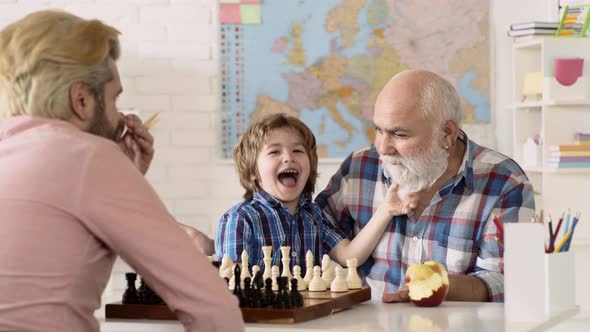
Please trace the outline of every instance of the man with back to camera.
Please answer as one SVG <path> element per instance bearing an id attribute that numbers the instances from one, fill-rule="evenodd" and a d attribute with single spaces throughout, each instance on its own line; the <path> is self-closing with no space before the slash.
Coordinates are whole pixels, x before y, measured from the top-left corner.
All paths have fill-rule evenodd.
<path id="1" fill-rule="evenodd" d="M 0 244 L 0 330 L 53 331 L 96 331 L 100 329 L 92 313 L 100 306 L 100 297 L 109 277 L 115 257 L 119 255 L 143 277 L 177 315 L 187 331 L 244 331 L 243 322 L 237 302 L 209 262 L 175 221 L 144 177 L 153 155 L 153 139 L 136 116 L 125 117 L 117 111 L 116 101 L 123 89 L 115 62 L 121 55 L 117 30 L 97 20 L 86 20 L 60 11 L 41 11 L 30 15 L 8 26 L 0 32 L 0 180 Z M 128 133 L 120 138 L 125 125 Z M 198 242 L 198 234 L 193 233 L 193 240 Z"/>
<path id="2" fill-rule="evenodd" d="M 316 202 L 322 207 L 326 220 L 353 238 L 370 219 L 375 208 L 382 201 L 388 187 L 393 183 L 399 184 L 398 193 L 402 199 L 410 193 L 417 193 L 419 198 L 416 208 L 406 215 L 394 217 L 369 260 L 362 266 L 361 271 L 373 289 L 373 296 L 386 302 L 409 301 L 408 290 L 404 278 L 408 265 L 429 260 L 441 262 L 449 270 L 449 287 L 448 300 L 463 301 L 504 301 L 504 290 L 502 266 L 503 254 L 494 236 L 497 230 L 491 220 L 494 213 L 503 222 L 529 221 L 535 212 L 532 186 L 522 169 L 512 160 L 497 152 L 476 144 L 460 128 L 462 113 L 460 99 L 454 87 L 447 81 L 434 73 L 422 70 L 408 70 L 395 75 L 382 90 L 377 99 L 373 119 L 376 131 L 375 144 L 354 152 L 344 161 L 323 192 L 318 195 Z"/>

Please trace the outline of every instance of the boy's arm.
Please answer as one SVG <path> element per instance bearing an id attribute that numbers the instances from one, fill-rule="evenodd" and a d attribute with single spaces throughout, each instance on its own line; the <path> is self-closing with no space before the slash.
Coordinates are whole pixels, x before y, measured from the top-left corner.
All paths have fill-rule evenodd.
<path id="1" fill-rule="evenodd" d="M 417 194 L 411 194 L 406 201 L 402 201 L 397 195 L 398 185 L 393 183 L 388 189 L 384 200 L 379 206 L 369 221 L 352 240 L 344 239 L 329 252 L 331 258 L 341 265 L 345 266 L 346 259 L 353 258 L 357 258 L 359 265 L 364 263 L 374 250 L 385 229 L 394 216 L 406 214 L 416 207 L 417 201 Z"/>

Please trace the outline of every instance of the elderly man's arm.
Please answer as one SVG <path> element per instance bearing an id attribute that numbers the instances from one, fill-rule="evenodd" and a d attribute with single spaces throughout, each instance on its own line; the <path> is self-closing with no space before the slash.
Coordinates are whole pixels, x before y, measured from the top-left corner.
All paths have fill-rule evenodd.
<path id="1" fill-rule="evenodd" d="M 198 251 L 207 256 L 213 255 L 215 250 L 214 245 L 214 241 L 206 235 L 198 230 L 194 228 L 184 224 L 178 223 L 179 227 L 187 234 L 191 241 Z"/>
<path id="2" fill-rule="evenodd" d="M 487 298 L 482 301 L 504 302 L 503 250 L 496 240 L 498 231 L 492 220 L 492 215 L 496 215 L 502 223 L 530 221 L 534 214 L 534 202 L 532 186 L 526 177 L 521 182 L 504 193 L 497 201 L 494 208 L 483 228 L 479 243 L 479 251 L 474 271 L 464 278 L 470 277 L 480 279 L 461 279 L 461 276 L 452 276 L 457 280 L 450 279 L 448 300 L 457 300 L 474 301 L 485 293 L 482 284 L 487 292 Z M 466 280 L 465 286 L 461 283 Z"/>

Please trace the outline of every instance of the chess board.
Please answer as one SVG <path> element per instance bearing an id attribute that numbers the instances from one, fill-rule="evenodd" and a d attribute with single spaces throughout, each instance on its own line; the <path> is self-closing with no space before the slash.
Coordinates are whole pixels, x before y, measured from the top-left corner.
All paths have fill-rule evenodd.
<path id="1" fill-rule="evenodd" d="M 317 292 L 301 291 L 304 298 L 304 306 L 297 308 L 284 309 L 262 308 L 241 308 L 245 323 L 254 323 L 292 324 L 311 320 L 326 316 L 346 309 L 371 299 L 371 288 L 363 288 L 340 293 L 334 293 L 329 291 Z M 141 319 L 164 320 L 177 320 L 176 315 L 165 305 L 131 304 L 121 304 L 121 302 L 106 304 L 105 313 L 106 319 Z"/>

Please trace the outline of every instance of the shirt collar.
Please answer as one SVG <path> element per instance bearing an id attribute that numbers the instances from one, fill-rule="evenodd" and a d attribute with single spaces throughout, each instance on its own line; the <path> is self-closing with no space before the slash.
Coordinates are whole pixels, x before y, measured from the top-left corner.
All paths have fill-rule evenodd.
<path id="1" fill-rule="evenodd" d="M 283 203 L 279 200 L 261 189 L 253 194 L 253 200 L 258 201 L 264 204 L 267 204 L 274 208 L 278 208 L 282 207 L 286 209 Z M 305 207 L 311 203 L 311 198 L 306 194 L 301 193 L 297 207 L 301 208 Z"/>

